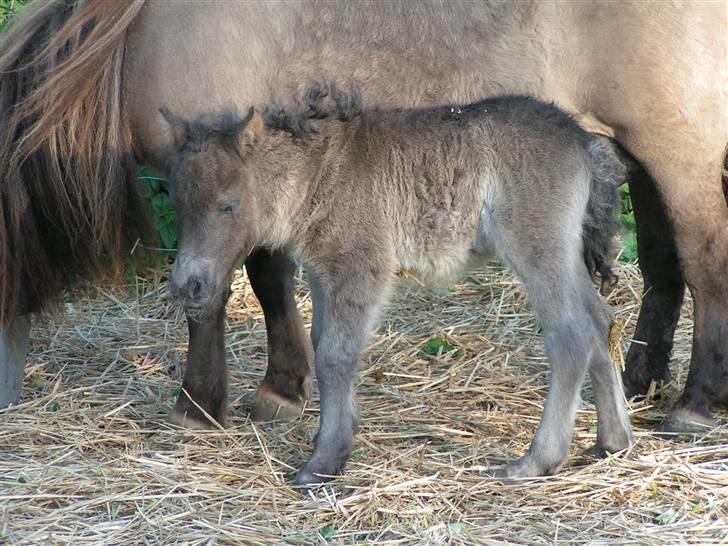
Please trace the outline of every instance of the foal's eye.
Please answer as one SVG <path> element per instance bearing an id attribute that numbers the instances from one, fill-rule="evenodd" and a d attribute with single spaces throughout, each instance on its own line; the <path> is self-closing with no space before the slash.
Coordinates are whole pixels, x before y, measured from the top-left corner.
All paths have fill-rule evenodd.
<path id="1" fill-rule="evenodd" d="M 237 202 L 233 202 L 222 205 L 219 209 L 219 211 L 223 214 L 228 215 L 232 215 L 236 212 L 237 208 L 238 210 L 239 202 L 235 201 Z"/>

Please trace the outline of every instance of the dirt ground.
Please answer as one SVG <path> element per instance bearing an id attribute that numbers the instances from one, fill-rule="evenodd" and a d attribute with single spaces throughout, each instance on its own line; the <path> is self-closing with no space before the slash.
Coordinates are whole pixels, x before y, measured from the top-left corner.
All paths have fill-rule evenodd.
<path id="1" fill-rule="evenodd" d="M 629 405 L 638 443 L 627 453 L 594 462 L 578 455 L 595 441 L 596 419 L 588 385 L 579 411 L 572 455 L 566 468 L 555 477 L 501 483 L 488 472 L 525 451 L 540 417 L 548 376 L 539 329 L 516 280 L 494 267 L 447 288 L 419 289 L 413 280 L 398 289 L 363 359 L 358 389 L 362 423 L 345 477 L 310 496 L 291 486 L 292 475 L 309 454 L 319 415 L 315 398 L 299 420 L 275 424 L 250 422 L 247 406 L 264 373 L 266 340 L 262 313 L 243 276 L 237 280 L 229 308 L 228 357 L 231 368 L 231 425 L 224 431 L 194 432 L 165 424 L 164 417 L 178 393 L 188 337 L 183 314 L 170 301 L 165 284 L 140 283 L 114 293 L 100 290 L 67 306 L 63 320 L 37 322 L 32 333 L 32 347 L 21 404 L 0 412 L 0 544 L 573 544 L 728 544 L 728 429 L 725 412 L 719 414 L 724 424 L 699 440 L 666 440 L 652 434 L 684 383 L 690 351 L 690 303 L 684 308 L 673 359 L 674 382 L 649 399 Z M 626 325 L 622 346 L 626 349 L 638 309 L 641 282 L 635 266 L 620 266 L 621 282 L 609 299 Z M 305 283 L 299 281 L 298 297 L 306 322 L 310 324 L 310 304 Z"/>

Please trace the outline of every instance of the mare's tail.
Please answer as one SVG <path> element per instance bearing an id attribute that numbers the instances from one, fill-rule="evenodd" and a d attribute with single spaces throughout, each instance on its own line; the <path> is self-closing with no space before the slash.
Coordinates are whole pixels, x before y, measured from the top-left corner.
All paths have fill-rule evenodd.
<path id="1" fill-rule="evenodd" d="M 583 225 L 583 251 L 585 263 L 592 277 L 600 279 L 602 292 L 616 284 L 617 278 L 611 267 L 614 239 L 620 228 L 620 223 L 617 217 L 617 209 L 620 203 L 618 187 L 624 181 L 625 169 L 607 142 L 595 138 L 590 142 L 588 150 L 591 164 L 592 179 L 589 199 Z"/>
<path id="2" fill-rule="evenodd" d="M 144 0 L 120 1 L 66 1 L 30 2 L 10 25 L 0 40 L 0 325 L 25 312 L 42 309 L 57 301 L 62 290 L 76 281 L 119 270 L 125 260 L 124 251 L 149 229 L 136 179 L 131 134 L 122 99 L 122 75 L 127 31 L 142 7 Z"/>

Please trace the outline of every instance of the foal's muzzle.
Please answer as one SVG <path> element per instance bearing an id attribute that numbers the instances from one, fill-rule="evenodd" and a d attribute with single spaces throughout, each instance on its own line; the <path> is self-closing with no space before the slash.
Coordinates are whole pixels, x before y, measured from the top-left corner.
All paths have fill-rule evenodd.
<path id="1" fill-rule="evenodd" d="M 173 298 L 186 308 L 198 309 L 208 304 L 214 295 L 211 274 L 211 261 L 203 258 L 194 258 L 179 254 L 172 268 L 170 280 L 170 290 Z"/>

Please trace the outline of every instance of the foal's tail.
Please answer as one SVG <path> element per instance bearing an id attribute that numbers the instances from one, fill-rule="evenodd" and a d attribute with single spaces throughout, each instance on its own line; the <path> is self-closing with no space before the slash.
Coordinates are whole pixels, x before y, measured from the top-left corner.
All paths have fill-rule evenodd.
<path id="1" fill-rule="evenodd" d="M 0 40 L 0 326 L 18 313 L 41 309 L 56 301 L 62 290 L 77 280 L 94 278 L 115 270 L 126 261 L 122 252 L 149 228 L 138 191 L 130 130 L 122 100 L 122 76 L 127 30 L 142 8 L 144 0 L 120 1 L 63 1 L 33 2 L 27 5 Z"/>
<path id="2" fill-rule="evenodd" d="M 591 166 L 592 178 L 590 193 L 583 225 L 583 248 L 584 260 L 592 277 L 600 279 L 602 292 L 616 284 L 617 278 L 611 267 L 611 262 L 614 238 L 621 228 L 616 213 L 620 201 L 617 187 L 625 180 L 625 167 L 618 159 L 608 143 L 594 137 L 590 143 L 588 149 Z"/>

